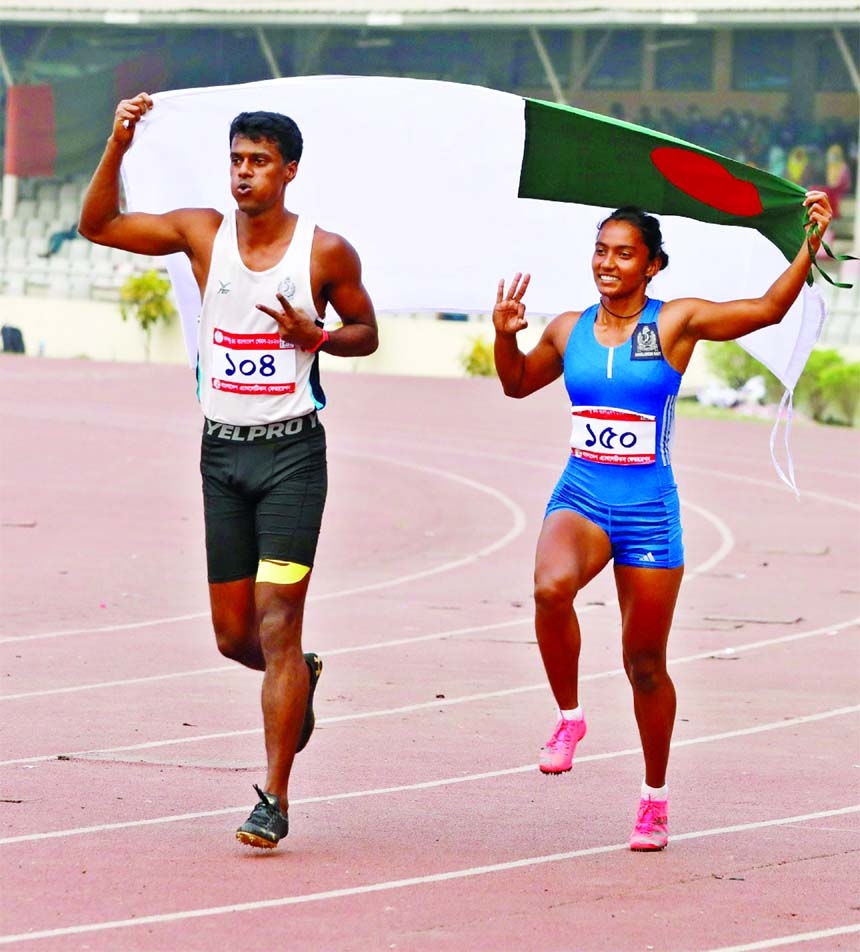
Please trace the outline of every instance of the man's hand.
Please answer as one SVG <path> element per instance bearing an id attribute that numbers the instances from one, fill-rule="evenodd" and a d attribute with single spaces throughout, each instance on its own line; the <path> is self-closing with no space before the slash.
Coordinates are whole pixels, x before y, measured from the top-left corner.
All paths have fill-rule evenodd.
<path id="1" fill-rule="evenodd" d="M 516 273 L 506 294 L 504 288 L 504 280 L 500 280 L 497 291 L 496 303 L 492 315 L 496 333 L 505 336 L 513 336 L 528 326 L 525 316 L 526 309 L 522 299 L 530 280 L 530 274 Z"/>
<path id="2" fill-rule="evenodd" d="M 304 310 L 295 308 L 290 303 L 282 294 L 278 293 L 276 297 L 281 307 L 280 311 L 261 304 L 255 305 L 258 309 L 272 318 L 278 325 L 278 333 L 283 340 L 303 349 L 313 349 L 319 342 L 322 330 L 316 323 Z"/>
<path id="3" fill-rule="evenodd" d="M 136 125 L 140 120 L 153 106 L 153 101 L 148 93 L 142 92 L 132 98 L 120 101 L 115 111 L 114 124 L 112 132 L 112 138 L 117 144 L 126 148 L 130 145 L 133 138 Z"/>

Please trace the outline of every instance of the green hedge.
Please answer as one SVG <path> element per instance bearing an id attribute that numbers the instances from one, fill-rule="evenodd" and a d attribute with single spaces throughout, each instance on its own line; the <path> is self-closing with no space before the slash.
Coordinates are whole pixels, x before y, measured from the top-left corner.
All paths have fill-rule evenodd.
<path id="1" fill-rule="evenodd" d="M 471 339 L 470 349 L 460 356 L 460 362 L 467 376 L 495 376 L 494 349 L 494 344 L 479 336 Z"/>
<path id="2" fill-rule="evenodd" d="M 817 422 L 853 426 L 857 423 L 860 406 L 860 362 L 848 362 L 834 349 L 816 349 L 812 353 L 798 381 L 795 391 L 795 405 Z M 711 372 L 727 385 L 737 389 L 753 376 L 764 376 L 768 402 L 778 402 L 784 389 L 778 379 L 734 341 L 724 342 L 709 342 L 706 346 L 706 361 Z"/>

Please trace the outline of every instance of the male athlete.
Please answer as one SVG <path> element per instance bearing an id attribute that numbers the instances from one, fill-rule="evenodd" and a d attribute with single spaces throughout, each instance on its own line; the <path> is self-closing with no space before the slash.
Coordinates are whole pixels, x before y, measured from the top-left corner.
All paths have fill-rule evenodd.
<path id="1" fill-rule="evenodd" d="M 231 191 L 238 209 L 227 216 L 211 208 L 182 208 L 161 214 L 121 213 L 119 169 L 139 121 L 154 105 L 149 94 L 119 102 L 106 148 L 85 195 L 78 230 L 90 241 L 144 255 L 187 254 L 200 291 L 198 386 L 204 420 L 201 459 L 211 615 L 219 651 L 244 665 L 263 672 L 262 704 L 267 762 L 265 789 L 255 786 L 260 800 L 235 836 L 249 846 L 272 849 L 288 834 L 288 782 L 295 753 L 305 746 L 314 727 L 313 694 L 323 663 L 314 653 L 303 654 L 301 640 L 304 607 L 327 490 L 325 433 L 316 411 L 325 404 L 318 378 L 318 352 L 346 357 L 372 354 L 379 344 L 373 304 L 362 282 L 360 257 L 345 239 L 284 208 L 285 188 L 296 176 L 303 145 L 300 130 L 289 117 L 269 112 L 242 113 L 233 120 L 229 135 Z M 341 321 L 337 329 L 326 329 L 325 314 L 329 303 Z"/>

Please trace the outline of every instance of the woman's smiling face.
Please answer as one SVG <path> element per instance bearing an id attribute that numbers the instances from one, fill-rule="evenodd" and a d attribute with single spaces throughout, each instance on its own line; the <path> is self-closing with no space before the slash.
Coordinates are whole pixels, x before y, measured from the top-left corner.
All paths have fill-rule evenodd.
<path id="1" fill-rule="evenodd" d="M 638 228 L 629 222 L 613 220 L 605 223 L 598 234 L 592 259 L 592 270 L 595 284 L 600 294 L 609 298 L 624 297 L 641 291 L 648 281 L 659 269 L 659 261 L 649 258 L 649 251 Z"/>

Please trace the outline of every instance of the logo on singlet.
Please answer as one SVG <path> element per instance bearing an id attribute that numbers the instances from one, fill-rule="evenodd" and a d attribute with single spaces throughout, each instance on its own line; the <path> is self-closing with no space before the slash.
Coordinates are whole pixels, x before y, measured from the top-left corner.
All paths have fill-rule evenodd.
<path id="1" fill-rule="evenodd" d="M 296 285 L 290 276 L 285 276 L 278 285 L 278 292 L 284 297 L 289 300 L 293 298 L 296 292 Z"/>
<path id="2" fill-rule="evenodd" d="M 219 284 L 220 286 L 216 294 L 229 294 L 231 290 L 230 287 L 230 282 L 223 282 L 219 280 Z"/>
<path id="3" fill-rule="evenodd" d="M 631 360 L 661 359 L 663 357 L 655 324 L 639 324 L 636 329 L 632 338 L 631 353 Z"/>

